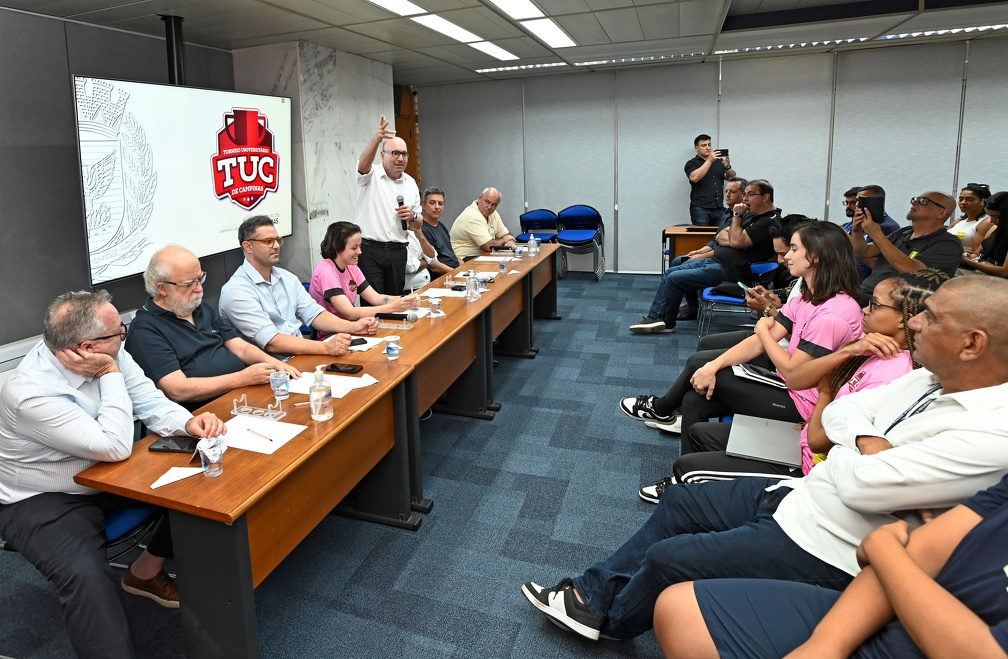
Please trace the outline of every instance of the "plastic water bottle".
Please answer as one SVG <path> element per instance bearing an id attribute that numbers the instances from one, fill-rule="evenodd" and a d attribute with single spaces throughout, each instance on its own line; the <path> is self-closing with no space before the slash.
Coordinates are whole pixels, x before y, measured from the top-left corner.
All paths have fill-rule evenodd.
<path id="1" fill-rule="evenodd" d="M 322 370 L 323 366 L 318 364 L 315 373 L 315 381 L 310 387 L 309 391 L 311 416 L 314 421 L 325 421 L 333 418 L 333 410 L 332 389 L 328 382 L 325 381 Z"/>
<path id="2" fill-rule="evenodd" d="M 473 273 L 466 279 L 466 294 L 465 299 L 470 302 L 477 301 L 480 297 L 478 281 Z"/>
<path id="3" fill-rule="evenodd" d="M 530 257 L 534 257 L 538 255 L 538 250 L 536 240 L 534 236 L 531 236 L 528 241 L 527 250 Z"/>

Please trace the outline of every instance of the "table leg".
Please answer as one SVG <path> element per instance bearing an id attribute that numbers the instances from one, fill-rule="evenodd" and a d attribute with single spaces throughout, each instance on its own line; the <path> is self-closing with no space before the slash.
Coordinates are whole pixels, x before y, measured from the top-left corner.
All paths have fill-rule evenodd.
<path id="1" fill-rule="evenodd" d="M 448 389 L 444 398 L 433 407 L 436 412 L 489 420 L 493 419 L 496 411 L 488 406 L 489 395 L 488 390 L 492 376 L 492 348 L 491 325 L 488 326 L 488 313 L 483 313 L 474 319 L 477 339 L 476 343 L 477 351 L 476 359 L 458 378 Z"/>
<path id="2" fill-rule="evenodd" d="M 533 344 L 533 289 L 531 273 L 522 279 L 522 307 L 519 314 L 504 330 L 497 339 L 495 354 L 526 358 L 535 358 L 540 350 Z M 487 323 L 492 327 L 492 322 Z"/>

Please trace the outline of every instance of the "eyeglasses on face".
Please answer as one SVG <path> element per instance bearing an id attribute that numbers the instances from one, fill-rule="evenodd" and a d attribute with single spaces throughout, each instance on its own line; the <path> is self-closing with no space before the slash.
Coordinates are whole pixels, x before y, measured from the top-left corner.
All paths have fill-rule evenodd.
<path id="1" fill-rule="evenodd" d="M 198 278 L 182 282 L 162 281 L 161 283 L 173 285 L 185 290 L 189 290 L 197 284 L 204 284 L 207 277 L 207 272 L 201 272 Z"/>
<path id="2" fill-rule="evenodd" d="M 870 298 L 868 305 L 869 313 L 873 313 L 875 309 L 880 307 L 893 309 L 902 312 L 901 308 L 891 305 L 883 304 L 877 301 L 874 296 Z"/>
<path id="3" fill-rule="evenodd" d="M 747 190 L 743 193 L 743 197 L 754 197 L 763 196 L 768 193 L 764 193 L 757 191 L 750 191 Z"/>
<path id="4" fill-rule="evenodd" d="M 405 159 L 409 157 L 410 155 L 409 151 L 389 150 L 383 150 L 383 153 L 390 154 L 393 158 L 397 158 L 401 157 Z"/>
<path id="5" fill-rule="evenodd" d="M 938 202 L 926 197 L 922 196 L 911 197 L 911 203 L 916 203 L 922 206 L 926 206 L 929 204 L 933 204 L 944 210 L 947 210 L 945 206 L 944 206 Z"/>
<path id="6" fill-rule="evenodd" d="M 87 341 L 95 342 L 112 338 L 117 337 L 122 341 L 125 341 L 128 331 L 128 327 L 124 323 L 120 323 L 121 326 L 119 331 L 113 334 L 87 339 Z"/>
<path id="7" fill-rule="evenodd" d="M 272 246 L 275 242 L 279 248 L 281 246 L 284 244 L 284 237 L 274 237 L 272 238 L 248 238 L 247 240 L 250 242 L 254 242 L 261 243 L 267 246 Z"/>

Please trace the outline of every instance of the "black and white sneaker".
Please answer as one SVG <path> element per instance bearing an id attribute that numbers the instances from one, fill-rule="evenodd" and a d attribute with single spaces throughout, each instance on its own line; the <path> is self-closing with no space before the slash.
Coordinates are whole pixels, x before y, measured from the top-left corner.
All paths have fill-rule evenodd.
<path id="1" fill-rule="evenodd" d="M 653 409 L 653 403 L 656 396 L 642 395 L 635 398 L 623 398 L 620 402 L 620 408 L 626 415 L 632 418 L 643 421 L 653 421 L 665 423 L 675 422 L 676 414 L 666 416 L 659 414 Z"/>
<path id="2" fill-rule="evenodd" d="M 673 476 L 669 476 L 651 485 L 640 488 L 639 493 L 639 497 L 646 502 L 654 504 L 658 504 L 661 497 L 668 487 L 678 483 L 677 479 Z"/>
<path id="3" fill-rule="evenodd" d="M 552 588 L 545 588 L 533 582 L 526 582 L 521 589 L 526 598 L 538 609 L 549 617 L 552 622 L 592 640 L 599 640 L 601 623 L 594 618 L 583 603 L 579 602 L 574 592 L 573 584 L 571 578 L 566 578 Z"/>
<path id="4" fill-rule="evenodd" d="M 630 331 L 637 334 L 658 333 L 663 333 L 667 331 L 666 322 L 649 317 L 645 317 L 638 323 L 630 326 Z"/>
<path id="5" fill-rule="evenodd" d="M 672 421 L 668 422 L 650 421 L 646 421 L 645 424 L 648 427 L 661 430 L 661 431 L 673 434 L 680 435 L 681 433 L 682 417 L 679 415 L 673 415 Z"/>

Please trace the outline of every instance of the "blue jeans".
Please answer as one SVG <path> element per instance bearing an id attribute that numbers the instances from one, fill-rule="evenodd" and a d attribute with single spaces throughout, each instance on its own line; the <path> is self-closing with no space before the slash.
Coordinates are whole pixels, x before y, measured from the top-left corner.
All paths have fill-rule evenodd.
<path id="1" fill-rule="evenodd" d="M 709 208 L 705 208 L 690 206 L 690 215 L 691 223 L 695 226 L 718 226 L 720 222 L 724 219 L 725 211 L 724 207 Z"/>
<path id="2" fill-rule="evenodd" d="M 786 487 L 767 494 L 765 488 L 779 481 L 772 478 L 743 478 L 729 481 L 674 485 L 665 491 L 655 511 L 645 525 L 608 559 L 591 567 L 573 581 L 589 610 L 602 624 L 603 634 L 623 639 L 637 636 L 651 628 L 655 603 L 661 592 L 671 584 L 699 579 L 726 578 L 755 578 L 800 581 L 837 589 L 843 589 L 853 577 L 801 549 L 781 529 L 772 516 L 780 501 L 792 491 Z"/>
<path id="3" fill-rule="evenodd" d="M 665 321 L 666 327 L 670 328 L 675 325 L 679 308 L 684 298 L 691 309 L 698 309 L 698 292 L 709 286 L 716 286 L 725 280 L 725 274 L 722 266 L 712 257 L 684 262 L 665 271 L 647 317 Z"/>

